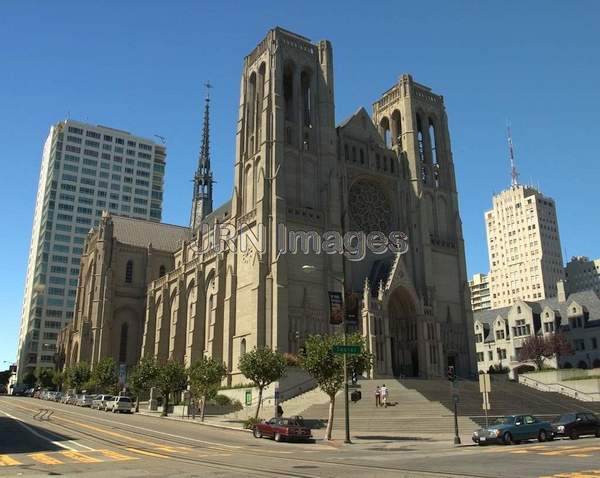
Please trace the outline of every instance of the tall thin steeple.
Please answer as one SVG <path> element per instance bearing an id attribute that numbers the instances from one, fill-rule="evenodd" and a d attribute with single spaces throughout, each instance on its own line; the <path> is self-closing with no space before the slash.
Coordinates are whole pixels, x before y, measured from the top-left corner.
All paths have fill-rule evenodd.
<path id="1" fill-rule="evenodd" d="M 507 124 L 507 137 L 509 152 L 509 156 L 511 168 L 511 186 L 516 187 L 518 184 L 518 180 L 519 174 L 518 174 L 515 161 L 514 148 L 512 140 L 510 124 Z"/>
<path id="2" fill-rule="evenodd" d="M 208 81 L 205 85 L 207 91 L 205 100 L 204 121 L 202 135 L 202 140 L 198 162 L 197 170 L 194 176 L 194 185 L 192 211 L 190 223 L 192 230 L 197 229 L 208 214 L 212 212 L 213 202 L 212 200 L 213 180 L 210 163 L 209 120 L 210 90 L 212 87 Z"/>

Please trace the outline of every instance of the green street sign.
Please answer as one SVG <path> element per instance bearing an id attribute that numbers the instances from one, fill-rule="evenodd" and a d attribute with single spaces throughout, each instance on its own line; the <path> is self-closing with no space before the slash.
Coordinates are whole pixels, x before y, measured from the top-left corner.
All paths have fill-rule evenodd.
<path id="1" fill-rule="evenodd" d="M 356 355 L 361 353 L 361 349 L 360 345 L 334 345 L 333 348 L 333 353 L 340 354 L 347 354 Z"/>

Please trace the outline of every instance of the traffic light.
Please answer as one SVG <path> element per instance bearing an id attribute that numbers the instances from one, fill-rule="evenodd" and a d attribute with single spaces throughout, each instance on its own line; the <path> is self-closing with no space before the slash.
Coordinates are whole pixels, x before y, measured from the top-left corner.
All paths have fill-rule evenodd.
<path id="1" fill-rule="evenodd" d="M 453 366 L 448 366 L 447 369 L 447 377 L 449 381 L 454 382 L 456 379 L 456 374 L 455 367 Z"/>
<path id="2" fill-rule="evenodd" d="M 361 391 L 355 390 L 350 395 L 351 401 L 354 402 L 361 400 L 362 396 L 362 395 Z"/>
<path id="3" fill-rule="evenodd" d="M 351 381 L 353 385 L 356 385 L 358 381 L 358 375 L 356 371 L 354 370 L 353 369 L 351 376 Z"/>

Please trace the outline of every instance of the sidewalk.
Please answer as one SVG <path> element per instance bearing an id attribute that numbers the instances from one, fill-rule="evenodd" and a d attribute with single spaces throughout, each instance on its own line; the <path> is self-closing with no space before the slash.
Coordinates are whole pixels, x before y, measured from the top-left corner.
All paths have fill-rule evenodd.
<path id="1" fill-rule="evenodd" d="M 398 432 L 394 433 L 386 432 L 378 433 L 355 431 L 351 432 L 352 445 L 347 446 L 371 447 L 375 445 L 381 448 L 413 447 L 417 445 L 442 449 L 450 449 L 474 445 L 470 434 L 460 433 L 462 445 L 453 445 L 454 436 L 447 434 L 427 434 L 405 433 Z M 149 416 L 157 418 L 189 423 L 193 423 L 197 425 L 235 431 L 243 433 L 251 433 L 251 431 L 243 428 L 243 420 L 231 419 L 213 415 L 205 417 L 205 421 L 201 422 L 198 416 L 194 419 L 171 414 L 167 417 L 161 417 L 160 412 L 140 409 L 139 415 Z M 311 430 L 317 443 L 335 448 L 345 448 L 344 442 L 345 432 L 343 427 L 334 426 L 331 441 L 325 440 L 325 428 L 318 428 Z"/>

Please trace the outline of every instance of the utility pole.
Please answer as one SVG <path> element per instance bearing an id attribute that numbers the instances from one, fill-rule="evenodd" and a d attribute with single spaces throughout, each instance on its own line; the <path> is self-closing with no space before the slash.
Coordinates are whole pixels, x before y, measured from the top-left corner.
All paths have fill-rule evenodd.
<path id="1" fill-rule="evenodd" d="M 454 411 L 454 429 L 455 433 L 454 442 L 455 445 L 461 444 L 459 433 L 458 422 L 457 407 L 459 399 L 458 389 L 456 381 L 456 372 L 454 366 L 448 366 L 447 371 L 447 375 L 448 379 L 451 383 L 453 405 Z"/>
<path id="2" fill-rule="evenodd" d="M 348 398 L 349 390 L 348 383 L 347 360 L 347 352 L 345 352 L 343 364 L 344 368 L 344 396 L 345 418 L 345 438 L 344 443 L 348 444 L 352 444 L 350 437 L 350 427 L 349 404 L 349 396 Z M 344 345 L 347 345 L 347 333 L 346 324 L 344 320 L 343 324 L 344 332 Z"/>

